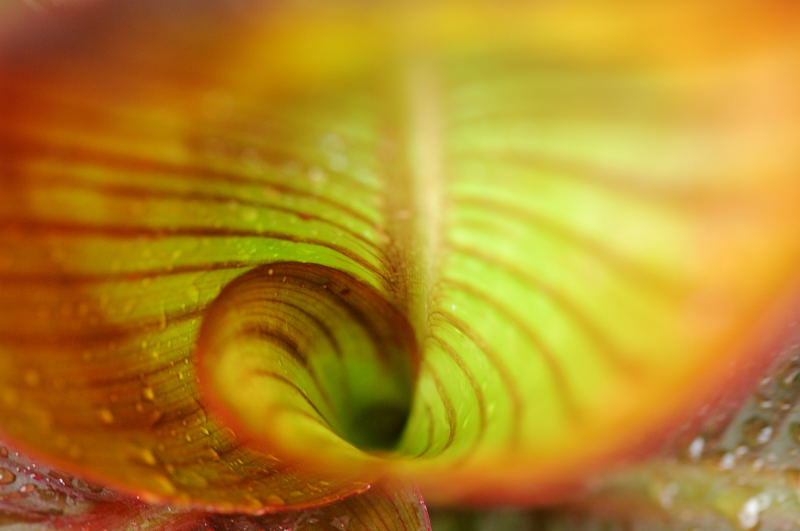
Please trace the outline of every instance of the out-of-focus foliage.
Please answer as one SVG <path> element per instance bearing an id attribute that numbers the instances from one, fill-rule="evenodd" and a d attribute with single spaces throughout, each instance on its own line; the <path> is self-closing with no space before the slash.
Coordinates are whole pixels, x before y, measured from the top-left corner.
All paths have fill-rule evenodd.
<path id="1" fill-rule="evenodd" d="M 795 340 L 788 343 L 775 364 L 767 370 L 758 385 L 744 402 L 734 399 L 741 391 L 731 389 L 725 399 L 731 403 L 705 420 L 700 427 L 686 428 L 664 447 L 661 456 L 595 481 L 591 489 L 572 504 L 541 511 L 526 509 L 456 511 L 436 509 L 432 512 L 433 529 L 520 531 L 595 530 L 614 531 L 687 530 L 691 529 L 789 531 L 800 527 L 800 497 L 797 486 L 800 473 L 800 344 Z"/>

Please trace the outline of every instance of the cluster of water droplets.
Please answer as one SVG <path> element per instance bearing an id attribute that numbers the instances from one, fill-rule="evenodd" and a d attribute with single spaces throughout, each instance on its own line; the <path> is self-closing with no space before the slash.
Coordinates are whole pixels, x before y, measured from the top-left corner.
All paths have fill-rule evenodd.
<path id="1" fill-rule="evenodd" d="M 33 515 L 66 516 L 79 513 L 87 508 L 87 504 L 117 499 L 117 495 L 106 489 L 32 461 L 19 453 L 4 446 L 0 446 L 0 502 L 12 513 L 17 511 L 22 514 Z"/>
<path id="2" fill-rule="evenodd" d="M 795 529 L 800 527 L 800 496 L 796 490 L 800 478 L 800 344 L 791 344 L 779 361 L 758 384 L 756 390 L 735 414 L 726 413 L 709 417 L 702 432 L 689 440 L 678 459 L 666 466 L 674 469 L 663 471 L 664 480 L 655 496 L 663 509 L 680 511 L 693 502 L 698 503 L 700 499 L 737 529 Z"/>

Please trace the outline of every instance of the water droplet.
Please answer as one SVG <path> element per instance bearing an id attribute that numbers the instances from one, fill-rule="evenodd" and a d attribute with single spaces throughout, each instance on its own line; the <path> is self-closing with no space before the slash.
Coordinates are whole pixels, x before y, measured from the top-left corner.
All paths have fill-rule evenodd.
<path id="1" fill-rule="evenodd" d="M 743 441 L 747 446 L 754 447 L 763 445 L 770 441 L 773 433 L 773 429 L 766 420 L 760 417 L 754 417 L 746 421 L 743 427 Z"/>
<path id="2" fill-rule="evenodd" d="M 195 488 L 204 488 L 208 486 L 208 480 L 201 474 L 192 470 L 181 470 L 175 477 L 175 479 L 180 485 Z"/>
<path id="3" fill-rule="evenodd" d="M 153 401 L 155 398 L 155 394 L 153 389 L 152 388 L 148 386 L 149 387 L 144 387 L 142 390 L 142 396 L 145 400 L 149 401 Z"/>
<path id="4" fill-rule="evenodd" d="M 792 367 L 786 373 L 781 380 L 782 384 L 786 387 L 792 387 L 797 381 L 800 374 L 800 368 Z"/>
<path id="5" fill-rule="evenodd" d="M 773 428 L 770 426 L 765 426 L 759 433 L 757 437 L 757 442 L 760 444 L 766 444 L 772 438 Z"/>
<path id="6" fill-rule="evenodd" d="M 337 529 L 342 531 L 346 530 L 349 526 L 350 520 L 350 515 L 341 515 L 336 517 L 331 520 L 331 525 Z"/>
<path id="7" fill-rule="evenodd" d="M 276 495 L 270 495 L 266 498 L 265 502 L 269 505 L 277 506 L 281 506 L 285 505 L 285 503 L 284 499 Z"/>
<path id="8" fill-rule="evenodd" d="M 698 460 L 702 455 L 705 443 L 703 436 L 699 436 L 692 440 L 688 447 L 687 452 L 690 459 L 694 461 Z"/>
<path id="9" fill-rule="evenodd" d="M 321 183 L 327 180 L 327 176 L 321 168 L 315 166 L 310 168 L 308 172 L 308 176 L 311 181 L 315 183 Z"/>
<path id="10" fill-rule="evenodd" d="M 115 420 L 112 412 L 107 408 L 101 408 L 97 413 L 99 419 L 105 424 L 112 424 Z"/>
<path id="11" fill-rule="evenodd" d="M 677 483 L 669 483 L 661 489 L 659 495 L 659 499 L 660 503 L 665 509 L 669 509 L 673 507 L 674 500 L 677 495 L 679 491 L 679 487 Z"/>
<path id="12" fill-rule="evenodd" d="M 725 452 L 722 456 L 719 463 L 719 467 L 724 470 L 729 470 L 733 468 L 735 464 L 735 458 L 734 454 L 730 452 Z"/>
<path id="13" fill-rule="evenodd" d="M 157 457 L 155 455 L 149 448 L 139 448 L 135 455 L 138 460 L 145 464 L 149 466 L 156 466 L 158 463 Z"/>
<path id="14" fill-rule="evenodd" d="M 769 507 L 770 503 L 770 497 L 764 494 L 760 494 L 747 500 L 743 505 L 738 514 L 739 523 L 743 529 L 753 529 L 759 524 L 760 516 L 762 511 Z"/>
<path id="15" fill-rule="evenodd" d="M 10 470 L 6 468 L 0 468 L 0 485 L 7 485 L 15 481 L 16 477 L 15 473 Z"/>
<path id="16" fill-rule="evenodd" d="M 748 450 L 748 447 L 744 445 L 739 445 L 734 451 L 734 453 L 735 457 L 739 458 L 743 457 L 747 454 Z"/>
<path id="17" fill-rule="evenodd" d="M 36 488 L 34 484 L 28 484 L 24 485 L 20 487 L 19 492 L 23 494 L 28 494 L 33 492 Z"/>
<path id="18" fill-rule="evenodd" d="M 248 501 L 251 505 L 255 507 L 259 507 L 263 506 L 262 502 L 257 498 L 251 494 L 247 493 L 244 494 L 244 499 Z"/>
<path id="19" fill-rule="evenodd" d="M 175 495 L 178 491 L 176 487 L 172 481 L 167 477 L 162 474 L 156 474 L 151 477 L 155 484 L 155 490 L 171 495 Z"/>

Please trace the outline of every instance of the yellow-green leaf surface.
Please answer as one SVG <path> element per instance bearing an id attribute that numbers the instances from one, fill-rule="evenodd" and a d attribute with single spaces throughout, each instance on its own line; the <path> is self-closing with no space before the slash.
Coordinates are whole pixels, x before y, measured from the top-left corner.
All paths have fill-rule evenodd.
<path id="1" fill-rule="evenodd" d="M 222 510 L 272 511 L 338 499 L 385 475 L 418 482 L 434 497 L 543 500 L 641 449 L 770 349 L 767 341 L 796 301 L 800 246 L 798 158 L 798 20 L 790 3 L 572 4 L 390 3 L 369 7 L 341 3 L 301 7 L 153 1 L 112 3 L 6 25 L 0 57 L 0 431 L 31 453 L 148 499 L 212 505 Z"/>

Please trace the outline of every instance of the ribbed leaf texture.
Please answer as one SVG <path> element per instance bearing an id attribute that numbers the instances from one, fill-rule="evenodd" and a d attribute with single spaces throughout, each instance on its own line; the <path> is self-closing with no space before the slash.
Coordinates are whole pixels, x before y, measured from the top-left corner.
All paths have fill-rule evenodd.
<path id="1" fill-rule="evenodd" d="M 662 449 L 659 455 L 644 463 L 595 481 L 589 489 L 570 504 L 543 511 L 519 510 L 467 511 L 441 510 L 433 512 L 434 529 L 438 531 L 491 529 L 498 531 L 515 531 L 533 529 L 544 531 L 571 530 L 664 530 L 712 529 L 724 531 L 747 530 L 789 531 L 800 527 L 800 500 L 797 489 L 800 440 L 800 412 L 797 407 L 800 396 L 800 345 L 796 337 L 785 346 L 776 362 L 771 366 L 750 396 L 743 402 L 730 391 L 724 400 L 729 406 L 706 418 L 701 424 L 679 432 Z"/>
<path id="2" fill-rule="evenodd" d="M 435 501 L 542 502 L 564 499 L 589 480 L 653 449 L 687 416 L 719 399 L 726 388 L 747 389 L 776 352 L 798 302 L 800 250 L 798 155 L 798 15 L 792 3 L 670 2 L 620 7 L 613 3 L 506 5 L 460 2 L 305 5 L 147 0 L 89 4 L 49 15 L 8 17 L 0 45 L 0 431 L 12 444 L 57 467 L 151 501 L 256 514 L 318 506 L 359 493 L 383 478 L 417 484 Z"/>
<path id="3" fill-rule="evenodd" d="M 123 496 L 34 462 L 5 446 L 0 446 L 0 527 L 17 531 L 49 529 L 61 529 L 79 531 L 167 530 L 172 531 L 226 530 L 247 531 L 311 531 L 315 530 L 388 531 L 417 531 L 430 530 L 426 509 L 416 489 L 385 485 L 374 486 L 367 492 L 319 508 L 259 516 L 243 514 L 219 514 L 173 508 L 168 506 L 148 505 L 137 499 Z"/>

